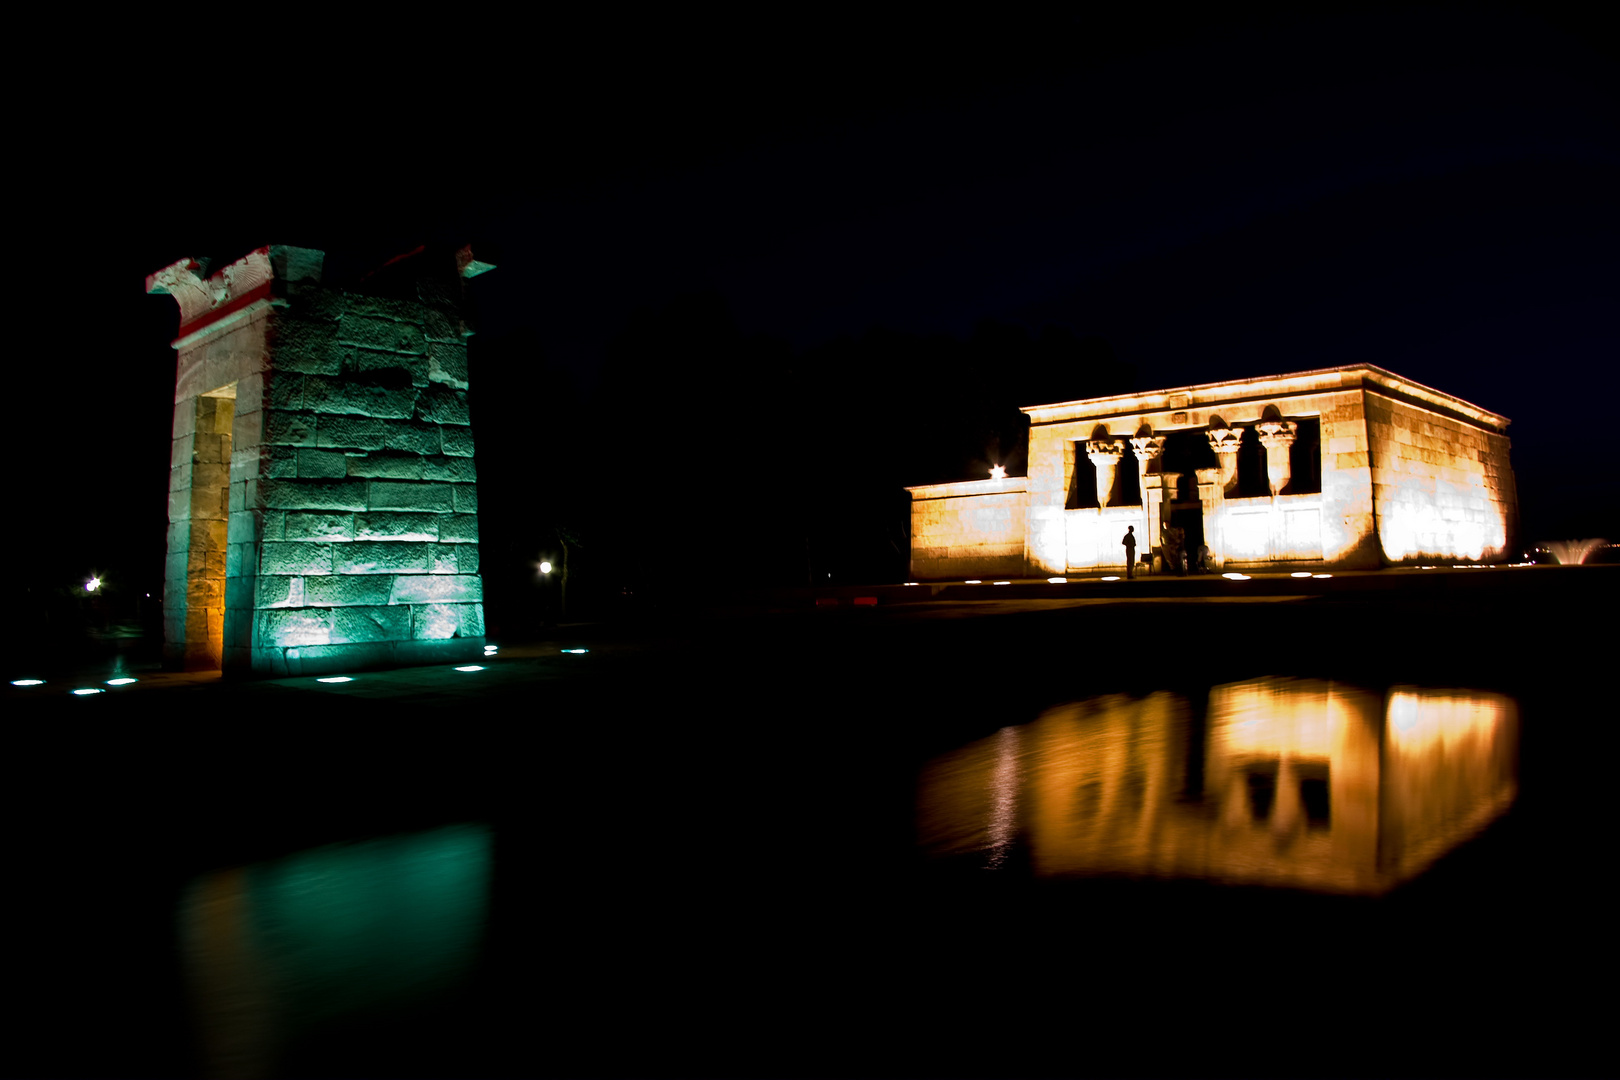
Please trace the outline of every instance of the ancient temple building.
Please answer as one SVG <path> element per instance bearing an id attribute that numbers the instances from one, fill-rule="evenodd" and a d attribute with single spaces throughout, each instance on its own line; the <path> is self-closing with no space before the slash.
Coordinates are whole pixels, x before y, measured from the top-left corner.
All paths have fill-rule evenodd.
<path id="1" fill-rule="evenodd" d="M 477 492 L 467 398 L 467 328 L 461 314 L 462 280 L 489 268 L 470 253 L 418 249 L 343 289 L 323 284 L 323 252 L 274 245 L 254 251 L 210 275 L 198 260 L 182 260 L 149 276 L 147 292 L 171 295 L 180 307 L 165 595 L 165 657 L 175 667 L 286 675 L 467 658 L 482 654 L 484 627 L 478 556 Z"/>
<path id="2" fill-rule="evenodd" d="M 921 580 L 1063 575 L 1071 571 L 1124 569 L 1123 533 L 1134 525 L 1140 558 L 1162 548 L 1168 528 L 1180 529 L 1189 552 L 1207 545 L 1216 566 L 1226 569 L 1362 568 L 1441 561 L 1492 562 L 1509 556 L 1515 544 L 1517 503 L 1506 432 L 1508 418 L 1370 365 L 1351 366 L 1023 408 L 1030 419 L 1028 475 L 908 488 L 912 495 L 911 578 Z"/>

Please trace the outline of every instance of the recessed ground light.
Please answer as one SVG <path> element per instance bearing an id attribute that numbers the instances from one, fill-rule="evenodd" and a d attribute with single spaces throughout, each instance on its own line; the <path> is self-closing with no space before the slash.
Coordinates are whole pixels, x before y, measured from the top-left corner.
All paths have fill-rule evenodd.
<path id="1" fill-rule="evenodd" d="M 100 688 L 82 688 L 73 690 L 72 694 L 76 696 L 84 696 L 104 693 L 105 691 Z"/>
<path id="2" fill-rule="evenodd" d="M 316 681 L 323 683 L 345 683 L 351 681 L 355 681 L 351 677 L 343 676 L 327 677 L 318 678 Z"/>
<path id="3" fill-rule="evenodd" d="M 981 584 L 983 580 L 977 579 L 970 579 L 965 581 L 966 584 Z"/>
<path id="4" fill-rule="evenodd" d="M 1067 583 L 1067 579 L 1064 577 L 1055 577 L 1047 579 L 1047 583 Z"/>
<path id="5" fill-rule="evenodd" d="M 132 677 L 121 677 L 105 681 L 107 686 L 121 686 L 136 683 L 138 680 Z"/>
<path id="6" fill-rule="evenodd" d="M 1292 572 L 1289 577 L 1296 578 L 1309 578 L 1313 576 L 1310 572 Z"/>
<path id="7" fill-rule="evenodd" d="M 992 584 L 995 585 L 1007 585 L 1012 583 L 1009 581 L 1004 580 L 1002 581 L 993 581 Z"/>
<path id="8" fill-rule="evenodd" d="M 485 670 L 484 666 L 476 665 L 455 666 L 454 670 L 462 672 L 471 672 Z"/>
<path id="9" fill-rule="evenodd" d="M 1103 581 L 1117 581 L 1121 579 L 1117 576 L 1105 576 L 1100 579 Z"/>
<path id="10" fill-rule="evenodd" d="M 17 680 L 12 680 L 11 685 L 24 687 L 42 685 L 45 680 L 35 679 L 19 679 Z"/>
<path id="11" fill-rule="evenodd" d="M 909 586 L 914 586 L 918 584 L 917 582 L 905 582 L 904 585 Z"/>
<path id="12" fill-rule="evenodd" d="M 1311 576 L 1317 579 L 1327 579 L 1332 577 L 1333 575 L 1329 573 L 1318 573 Z"/>
<path id="13" fill-rule="evenodd" d="M 583 648 L 575 648 L 571 649 L 564 649 L 560 652 L 571 654 L 584 654 L 588 652 L 588 650 Z"/>
<path id="14" fill-rule="evenodd" d="M 1231 580 L 1249 580 L 1251 576 L 1234 572 L 1222 573 L 1222 577 Z"/>

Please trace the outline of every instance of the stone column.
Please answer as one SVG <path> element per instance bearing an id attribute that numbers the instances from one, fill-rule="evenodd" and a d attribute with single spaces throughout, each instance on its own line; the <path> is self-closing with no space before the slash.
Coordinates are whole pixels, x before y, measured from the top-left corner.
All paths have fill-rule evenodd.
<path id="1" fill-rule="evenodd" d="M 1206 432 L 1210 447 L 1217 455 L 1220 463 L 1220 479 L 1223 494 L 1230 495 L 1237 486 L 1238 474 L 1238 455 L 1243 432 L 1242 428 L 1214 428 Z"/>
<path id="2" fill-rule="evenodd" d="M 1289 483 L 1291 476 L 1290 451 L 1297 434 L 1297 423 L 1289 421 L 1272 421 L 1259 424 L 1259 438 L 1266 451 L 1268 479 L 1273 496 L 1282 494 Z"/>
<path id="3" fill-rule="evenodd" d="M 1129 439 L 1133 452 L 1138 462 L 1139 476 L 1144 478 L 1158 469 L 1157 463 L 1162 455 L 1165 442 L 1165 436 L 1136 436 Z M 1145 483 L 1141 486 L 1146 489 Z"/>
<path id="4" fill-rule="evenodd" d="M 1163 529 L 1171 523 L 1172 512 L 1171 504 L 1174 500 L 1181 473 L 1168 472 L 1156 474 L 1144 479 L 1143 495 L 1151 548 L 1163 549 Z"/>
<path id="5" fill-rule="evenodd" d="M 1087 455 L 1095 468 L 1098 499 L 1100 507 L 1110 506 L 1117 478 L 1117 466 L 1124 453 L 1124 443 L 1118 440 L 1090 440 L 1087 445 Z"/>
<path id="6" fill-rule="evenodd" d="M 1204 542 L 1210 548 L 1212 561 L 1217 569 L 1224 566 L 1224 548 L 1222 527 L 1227 480 L 1225 473 L 1225 458 L 1221 468 L 1201 468 L 1196 471 L 1204 530 Z M 1235 465 L 1236 457 L 1234 453 L 1232 459 Z"/>

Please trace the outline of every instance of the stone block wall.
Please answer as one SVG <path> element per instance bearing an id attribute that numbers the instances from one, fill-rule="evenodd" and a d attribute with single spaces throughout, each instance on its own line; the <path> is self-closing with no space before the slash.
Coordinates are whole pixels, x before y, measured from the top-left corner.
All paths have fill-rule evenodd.
<path id="1" fill-rule="evenodd" d="M 1366 422 L 1371 463 L 1372 496 L 1383 556 L 1390 563 L 1423 563 L 1441 560 L 1488 561 L 1511 556 L 1516 539 L 1517 499 L 1509 458 L 1509 440 L 1502 432 L 1447 415 L 1420 405 L 1369 391 L 1366 396 Z"/>
<path id="2" fill-rule="evenodd" d="M 229 671 L 293 674 L 481 656 L 484 632 L 478 537 L 476 472 L 467 395 L 467 329 L 459 313 L 460 276 L 468 276 L 469 252 L 409 266 L 366 289 L 328 287 L 320 282 L 320 252 L 267 247 L 202 282 L 194 264 L 176 264 L 148 281 L 181 301 L 182 319 L 176 401 L 175 457 L 193 456 L 190 478 L 171 475 L 170 590 L 182 565 L 207 576 L 222 600 L 214 662 Z M 202 443 L 203 401 L 227 400 L 232 406 L 223 443 Z M 170 630 L 171 658 L 203 667 L 190 624 Z M 218 518 L 202 517 L 197 489 L 206 476 L 213 481 Z M 190 505 L 179 506 L 174 493 L 190 479 Z M 224 458 L 204 463 L 205 452 Z"/>
<path id="3" fill-rule="evenodd" d="M 1024 477 L 912 487 L 911 580 L 984 579 L 1025 575 L 1024 540 L 1028 497 Z"/>

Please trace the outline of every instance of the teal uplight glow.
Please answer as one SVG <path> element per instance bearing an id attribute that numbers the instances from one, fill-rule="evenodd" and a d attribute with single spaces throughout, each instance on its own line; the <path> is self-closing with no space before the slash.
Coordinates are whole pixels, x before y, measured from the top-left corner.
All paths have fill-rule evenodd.
<path id="1" fill-rule="evenodd" d="M 367 1022 L 392 1013 L 408 1015 L 456 993 L 473 972 L 485 933 L 493 842 L 487 826 L 464 824 L 418 833 L 313 849 L 272 861 L 202 874 L 188 885 L 179 902 L 179 942 L 201 1043 L 203 1075 L 279 1075 L 292 1068 L 282 1054 L 311 1034 L 319 1035 L 352 1017 Z"/>
<path id="2" fill-rule="evenodd" d="M 583 648 L 576 648 L 572 649 L 564 649 L 560 652 L 572 654 L 584 654 L 588 652 L 588 650 Z"/>
<path id="3" fill-rule="evenodd" d="M 121 686 L 136 683 L 138 680 L 132 677 L 122 677 L 111 679 L 106 681 L 106 685 L 111 686 Z"/>
<path id="4" fill-rule="evenodd" d="M 464 666 L 459 666 L 454 668 L 454 670 L 462 672 L 472 672 L 486 670 L 482 665 L 466 665 Z"/>
<path id="5" fill-rule="evenodd" d="M 20 679 L 16 680 L 12 680 L 11 685 L 24 687 L 29 686 L 43 685 L 45 680 L 35 679 Z"/>
<path id="6" fill-rule="evenodd" d="M 72 691 L 71 693 L 76 696 L 85 696 L 103 693 L 106 692 L 100 688 L 80 688 Z"/>
<path id="7" fill-rule="evenodd" d="M 322 683 L 344 683 L 354 681 L 352 677 L 342 676 L 334 677 L 322 677 L 315 680 Z"/>

